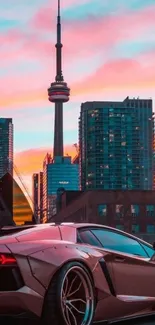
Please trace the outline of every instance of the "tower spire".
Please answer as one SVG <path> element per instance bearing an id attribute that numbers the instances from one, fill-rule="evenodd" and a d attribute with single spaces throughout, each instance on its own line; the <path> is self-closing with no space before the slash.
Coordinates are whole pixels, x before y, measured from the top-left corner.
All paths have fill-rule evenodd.
<path id="1" fill-rule="evenodd" d="M 63 46 L 61 42 L 61 23 L 60 6 L 60 0 L 58 0 L 58 7 L 57 24 L 57 42 L 55 46 L 56 48 L 56 77 L 55 79 L 57 82 L 65 80 L 63 79 L 62 68 L 62 48 Z"/>
<path id="2" fill-rule="evenodd" d="M 58 15 L 60 18 L 60 0 L 58 0 Z"/>

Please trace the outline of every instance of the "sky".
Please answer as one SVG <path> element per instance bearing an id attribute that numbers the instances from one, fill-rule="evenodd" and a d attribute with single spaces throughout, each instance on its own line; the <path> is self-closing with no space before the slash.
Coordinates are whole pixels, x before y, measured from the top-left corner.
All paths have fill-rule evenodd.
<path id="1" fill-rule="evenodd" d="M 70 101 L 64 105 L 64 133 L 65 153 L 73 156 L 77 153 L 72 145 L 78 141 L 78 120 L 81 103 L 86 101 L 101 100 L 122 100 L 126 97 L 155 98 L 155 0 L 66 0 L 62 0 L 62 12 L 63 67 L 64 78 L 72 90 Z M 54 119 L 54 106 L 47 100 L 47 89 L 54 80 L 55 76 L 55 62 L 56 18 L 57 0 L 0 0 L 0 117 L 12 117 L 14 125 L 14 139 L 15 163 L 30 193 L 31 191 L 31 180 L 32 174 L 42 169 L 42 163 L 46 153 L 52 151 L 53 143 Z"/>

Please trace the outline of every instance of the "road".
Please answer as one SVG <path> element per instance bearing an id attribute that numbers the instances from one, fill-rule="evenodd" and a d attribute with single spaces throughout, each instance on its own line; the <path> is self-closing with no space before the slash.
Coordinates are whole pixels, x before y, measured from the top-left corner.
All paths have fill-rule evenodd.
<path id="1" fill-rule="evenodd" d="M 96 325 L 155 325 L 155 316 L 153 317 L 149 317 L 141 319 L 135 319 L 123 321 L 113 322 L 110 323 L 106 322 L 100 322 L 93 324 Z M 18 321 L 14 319 L 10 319 L 9 317 L 0 317 L 0 324 L 2 324 L 2 325 L 6 323 L 9 325 L 37 325 L 35 321 L 30 321 L 26 319 L 24 320 L 18 320 Z M 54 325 L 53 323 L 52 325 Z"/>
<path id="2" fill-rule="evenodd" d="M 137 318 L 132 319 L 134 318 L 131 319 L 133 320 L 127 320 L 115 322 L 113 322 L 107 325 L 155 325 L 155 315 L 153 316 L 146 317 L 140 318 L 135 319 Z"/>

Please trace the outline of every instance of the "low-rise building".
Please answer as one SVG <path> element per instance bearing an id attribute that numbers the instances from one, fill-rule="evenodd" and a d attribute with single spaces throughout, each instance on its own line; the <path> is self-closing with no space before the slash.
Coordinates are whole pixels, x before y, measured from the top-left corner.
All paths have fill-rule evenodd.
<path id="1" fill-rule="evenodd" d="M 92 223 L 103 224 L 123 230 L 130 233 L 134 233 L 138 236 L 142 237 L 143 239 L 151 242 L 155 240 L 155 191 L 140 191 L 134 190 L 130 191 L 100 190 L 91 190 L 93 191 L 80 192 L 79 190 L 79 195 L 67 204 L 67 192 L 62 193 L 61 198 L 62 203 L 61 204 L 62 207 L 55 217 L 54 221 L 69 222 L 87 222 Z"/>

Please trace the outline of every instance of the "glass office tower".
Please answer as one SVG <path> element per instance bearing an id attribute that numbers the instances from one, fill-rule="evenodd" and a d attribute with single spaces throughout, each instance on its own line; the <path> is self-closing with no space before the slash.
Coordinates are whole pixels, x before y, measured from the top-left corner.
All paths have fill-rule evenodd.
<path id="1" fill-rule="evenodd" d="M 0 118 L 0 178 L 4 176 L 7 173 L 11 174 L 12 177 L 13 175 L 13 129 L 12 118 Z"/>
<path id="2" fill-rule="evenodd" d="M 0 195 L 4 201 L 5 204 L 11 216 L 12 219 L 13 217 L 13 127 L 12 118 L 0 118 L 0 179 L 2 182 L 2 187 L 0 191 Z M 6 225 L 8 224 L 6 219 Z M 7 196 L 6 194 L 5 196 L 6 192 L 7 190 Z"/>
<path id="3" fill-rule="evenodd" d="M 79 123 L 79 137 L 80 159 L 80 186 L 81 190 L 92 189 L 126 189 L 131 190 L 135 189 L 144 190 L 149 190 L 153 189 L 153 157 L 154 121 L 152 107 L 152 100 L 134 99 L 127 98 L 122 102 L 86 102 L 81 105 L 81 109 Z"/>
<path id="4" fill-rule="evenodd" d="M 52 159 L 52 158 L 48 153 L 44 160 L 43 173 L 43 213 L 44 215 L 43 222 L 45 222 L 56 214 L 56 201 L 58 192 L 60 188 L 65 188 L 63 189 L 67 191 L 75 190 L 75 191 L 79 189 L 79 165 L 77 164 L 73 164 L 70 156 L 59 157 L 59 156 Z"/>

